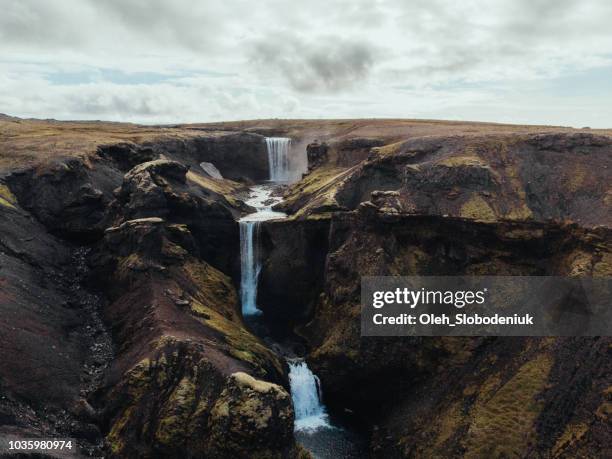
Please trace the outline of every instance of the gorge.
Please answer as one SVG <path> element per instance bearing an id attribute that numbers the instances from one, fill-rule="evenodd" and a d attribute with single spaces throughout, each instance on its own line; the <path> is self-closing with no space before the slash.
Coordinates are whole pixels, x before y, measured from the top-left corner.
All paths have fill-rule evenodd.
<path id="1" fill-rule="evenodd" d="M 610 453 L 610 338 L 366 338 L 359 334 L 360 278 L 366 275 L 521 275 L 610 276 L 612 271 L 609 173 L 612 166 L 612 135 L 609 131 L 414 120 L 275 120 L 157 127 L 95 122 L 79 123 L 0 118 L 0 312 L 0 348 L 6 357 L 0 364 L 0 434 L 74 437 L 85 454 L 112 457 L 302 458 L 313 457 L 595 457 Z"/>
<path id="2" fill-rule="evenodd" d="M 270 173 L 269 183 L 256 185 L 249 188 L 249 198 L 244 202 L 256 211 L 243 217 L 239 220 L 240 230 L 241 287 L 240 291 L 243 317 L 262 314 L 261 310 L 257 307 L 257 296 L 258 280 L 261 269 L 262 255 L 260 223 L 268 221 L 286 218 L 285 213 L 272 210 L 272 206 L 282 203 L 281 186 L 297 180 L 307 171 L 289 167 L 291 163 L 306 164 L 306 160 L 290 162 L 289 157 L 290 138 L 265 137 Z M 312 372 L 302 358 L 286 358 L 289 369 L 288 377 L 295 416 L 295 432 L 301 432 L 303 437 L 307 438 L 310 445 L 327 452 L 324 456 L 320 453 L 314 457 L 334 457 L 328 454 L 338 450 L 338 443 L 351 445 L 338 427 L 330 426 L 322 399 L 319 379 Z M 293 350 L 287 348 L 282 354 L 292 355 Z M 327 429 L 327 434 L 322 439 L 320 429 Z M 266 330 L 266 327 L 254 327 L 254 334 L 259 330 Z M 282 349 L 278 342 L 274 344 L 277 349 Z M 299 154 L 307 155 L 305 150 Z M 271 338 L 264 335 L 263 338 Z"/>

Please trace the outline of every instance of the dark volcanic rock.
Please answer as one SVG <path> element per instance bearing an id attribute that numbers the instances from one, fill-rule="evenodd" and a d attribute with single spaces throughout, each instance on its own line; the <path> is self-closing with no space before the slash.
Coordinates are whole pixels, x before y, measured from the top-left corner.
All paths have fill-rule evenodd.
<path id="1" fill-rule="evenodd" d="M 90 260 L 95 270 L 94 279 L 111 295 L 111 302 L 105 310 L 105 318 L 112 328 L 118 351 L 110 373 L 108 387 L 100 394 L 99 405 L 104 410 L 107 436 L 113 457 L 141 455 L 171 457 L 208 457 L 209 452 L 229 448 L 239 457 L 271 457 L 262 452 L 295 451 L 293 436 L 279 435 L 280 430 L 292 429 L 293 411 L 286 401 L 290 398 L 283 386 L 274 385 L 274 398 L 263 394 L 255 410 L 253 397 L 243 400 L 236 392 L 227 392 L 228 377 L 241 371 L 268 381 L 283 384 L 286 379 L 281 363 L 256 337 L 245 331 L 240 315 L 237 295 L 229 278 L 205 262 L 195 257 L 197 244 L 186 225 L 171 224 L 157 216 L 123 222 L 120 226 L 107 229 L 103 242 Z M 224 403 L 238 404 L 235 418 L 229 422 L 246 422 L 252 424 L 251 436 L 258 436 L 258 442 L 247 441 L 246 433 L 209 420 L 217 416 Z M 257 387 L 271 384 L 245 375 Z"/>
<path id="2" fill-rule="evenodd" d="M 97 314 L 101 299 L 80 287 L 80 250 L 49 234 L 44 226 L 19 207 L 17 200 L 4 184 L 0 184 L 0 356 L 0 437 L 13 439 L 63 437 L 76 438 L 85 453 L 100 455 L 101 434 L 93 424 L 97 415 L 94 410 L 84 416 L 77 406 L 87 404 L 86 400 L 99 385 L 112 351 L 103 327 Z"/>
<path id="3" fill-rule="evenodd" d="M 269 168 L 267 150 L 263 137 L 256 134 L 244 133 L 237 133 L 207 140 L 201 139 L 195 139 L 195 145 L 199 162 L 205 161 L 213 163 L 221 173 L 223 177 L 233 180 L 238 180 L 246 177 L 251 180 L 258 181 L 269 179 Z"/>
<path id="4" fill-rule="evenodd" d="M 94 239 L 100 236 L 104 228 L 103 218 L 107 206 L 112 198 L 112 191 L 120 183 L 121 175 L 117 170 L 103 163 L 92 163 L 91 160 L 79 158 L 60 158 L 22 171 L 15 172 L 7 178 L 7 182 L 17 197 L 21 206 L 29 211 L 51 231 L 64 237 L 74 237 L 84 239 Z"/>
<path id="5" fill-rule="evenodd" d="M 321 143 L 318 142 L 314 142 L 307 145 L 306 149 L 307 153 L 308 169 L 311 170 L 321 165 L 327 161 L 328 155 L 327 155 L 329 147 L 325 142 Z"/>
<path id="6" fill-rule="evenodd" d="M 267 317 L 285 322 L 305 319 L 310 316 L 322 284 L 325 260 L 328 251 L 327 240 L 329 229 L 329 221 L 290 221 L 266 222 L 261 231 L 262 247 L 265 261 L 259 278 L 258 303 Z"/>
<path id="7" fill-rule="evenodd" d="M 179 162 L 167 160 L 157 160 L 138 165 L 125 174 L 122 185 L 116 192 L 116 200 L 109 205 L 105 221 L 110 225 L 117 225 L 126 220 L 145 218 L 163 218 L 168 221 L 188 225 L 198 244 L 200 255 L 223 271 L 233 274 L 238 269 L 237 256 L 239 249 L 238 227 L 235 218 L 239 211 L 235 206 L 219 193 L 187 181 L 186 176 L 188 168 Z"/>
<path id="8" fill-rule="evenodd" d="M 477 223 L 461 219 L 429 217 L 405 217 L 389 210 L 398 199 L 397 192 L 374 193 L 374 203 L 362 205 L 358 213 L 334 217 L 329 237 L 330 249 L 326 264 L 323 293 L 317 303 L 312 321 L 306 326 L 305 333 L 313 347 L 309 362 L 321 379 L 327 398 L 380 426 L 373 438 L 372 451 L 377 457 L 433 456 L 454 457 L 471 456 L 528 455 L 535 451 L 546 457 L 563 442 L 562 432 L 567 432 L 589 407 L 606 403 L 605 394 L 596 388 L 608 378 L 592 368 L 586 371 L 594 387 L 575 396 L 572 419 L 548 427 L 547 434 L 542 434 L 543 425 L 564 412 L 559 404 L 572 398 L 565 382 L 576 370 L 563 365 L 570 341 L 508 338 L 360 338 L 360 278 L 367 275 L 604 275 L 610 271 L 612 254 L 610 230 L 602 228 L 591 230 L 555 224 L 506 222 Z M 610 439 L 601 426 L 605 419 L 591 419 L 588 429 L 591 436 L 571 443 L 576 450 L 595 452 Z M 585 352 L 592 347 L 591 339 L 581 338 L 573 341 L 574 352 Z M 591 358 L 595 362 L 604 359 L 606 343 Z M 556 407 L 545 412 L 545 404 Z M 531 438 L 529 445 L 520 439 Z M 553 367 L 559 370 L 553 378 Z"/>
<path id="9" fill-rule="evenodd" d="M 340 205 L 354 209 L 362 202 L 368 201 L 372 191 L 396 190 L 400 192 L 403 212 L 408 214 L 447 215 L 485 221 L 508 220 L 525 221 L 525 220 L 574 222 L 585 226 L 612 225 L 609 209 L 610 204 L 606 182 L 612 168 L 612 143 L 611 139 L 585 134 L 547 134 L 549 135 L 464 137 L 414 139 L 379 149 L 337 186 L 335 198 Z"/>
<path id="10" fill-rule="evenodd" d="M 280 386 L 257 380 L 245 373 L 239 372 L 231 375 L 223 391 L 213 407 L 209 421 L 209 427 L 212 432 L 207 455 L 212 458 L 283 458 L 297 455 L 293 439 L 293 412 L 290 395 Z M 246 452 L 244 445 L 253 445 Z"/>
<path id="11" fill-rule="evenodd" d="M 373 138 L 350 138 L 332 144 L 332 148 L 336 151 L 336 163 L 340 166 L 352 166 L 366 159 L 368 156 L 372 148 L 384 145 L 384 140 Z"/>
<path id="12" fill-rule="evenodd" d="M 123 142 L 115 144 L 98 146 L 97 154 L 104 158 L 108 158 L 116 162 L 119 169 L 125 172 L 139 164 L 153 160 L 158 157 L 158 153 L 150 146 L 143 146 L 132 143 Z"/>
<path id="13" fill-rule="evenodd" d="M 267 150 L 263 136 L 250 133 L 238 132 L 236 133 L 224 133 L 220 135 L 205 135 L 184 140 L 163 140 L 155 144 L 154 148 L 162 154 L 194 167 L 202 162 L 210 162 L 218 169 L 224 178 L 234 180 L 260 181 L 269 179 L 269 170 Z"/>

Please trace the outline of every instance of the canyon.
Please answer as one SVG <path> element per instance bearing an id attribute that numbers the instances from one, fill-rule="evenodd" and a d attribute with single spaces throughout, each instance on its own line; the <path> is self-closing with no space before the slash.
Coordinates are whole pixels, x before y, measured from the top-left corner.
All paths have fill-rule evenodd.
<path id="1" fill-rule="evenodd" d="M 366 457 L 605 457 L 611 455 L 612 369 L 611 338 L 360 337 L 360 277 L 377 275 L 544 275 L 608 277 L 612 275 L 612 131 L 556 127 L 414 120 L 269 120 L 165 126 L 21 119 L 0 115 L 0 350 L 0 434 L 9 437 L 75 437 L 84 456 L 249 458 Z"/>

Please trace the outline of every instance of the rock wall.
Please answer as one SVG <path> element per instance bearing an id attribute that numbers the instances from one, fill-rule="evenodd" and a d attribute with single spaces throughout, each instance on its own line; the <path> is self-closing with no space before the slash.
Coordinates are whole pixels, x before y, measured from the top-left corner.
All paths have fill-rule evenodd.
<path id="1" fill-rule="evenodd" d="M 609 338 L 360 338 L 360 277 L 366 275 L 536 275 L 609 276 L 612 272 L 612 256 L 609 188 L 606 177 L 611 166 L 612 141 L 591 134 L 420 138 L 372 149 L 367 160 L 342 172 L 323 164 L 290 190 L 283 208 L 295 214 L 289 221 L 274 223 L 276 245 L 271 248 L 265 276 L 271 279 L 277 260 L 296 258 L 302 246 L 288 235 L 303 232 L 315 221 L 330 228 L 319 247 L 328 246 L 321 288 L 307 322 L 297 327 L 312 348 L 307 361 L 322 381 L 327 404 L 351 411 L 371 428 L 371 452 L 374 457 L 562 457 L 606 455 L 611 433 L 604 427 L 609 420 Z M 284 290 L 300 292 L 304 268 L 299 262 L 285 262 Z M 289 312 L 296 298 L 273 299 L 262 292 L 262 301 Z M 569 355 L 588 356 L 588 362 L 576 360 Z M 303 315 L 292 316 L 299 325 Z"/>
<path id="2" fill-rule="evenodd" d="M 258 303 L 268 318 L 282 322 L 296 323 L 311 316 L 314 304 L 322 286 L 325 260 L 328 252 L 328 243 L 329 221 L 311 221 L 289 221 L 265 222 L 262 226 L 262 244 L 264 263 L 259 277 Z"/>
<path id="3" fill-rule="evenodd" d="M 21 277 L 34 279 L 28 288 L 36 292 L 71 266 L 70 244 L 76 242 L 90 246 L 87 288 L 104 293 L 105 301 L 97 305 L 111 334 L 116 353 L 108 369 L 92 366 L 89 333 L 97 333 L 87 315 L 93 312 L 70 300 L 76 296 L 70 278 L 52 288 L 48 297 L 54 312 L 32 317 L 32 326 L 45 334 L 38 344 L 32 340 L 19 361 L 27 367 L 49 347 L 49 336 L 56 336 L 60 363 L 40 372 L 41 382 L 53 379 L 55 384 L 20 384 L 18 360 L 0 367 L 9 398 L 0 404 L 11 424 L 22 427 L 24 432 L 76 436 L 95 453 L 118 457 L 294 457 L 300 454 L 292 436 L 293 412 L 287 388 L 286 367 L 261 341 L 244 328 L 232 275 L 237 275 L 239 244 L 237 216 L 248 208 L 234 197 L 242 188 L 232 181 L 211 179 L 188 169 L 201 158 L 192 156 L 184 162 L 174 160 L 188 155 L 195 142 L 177 141 L 182 147 L 172 150 L 168 143 L 148 145 L 126 144 L 100 148 L 90 156 L 59 158 L 8 174 L 0 202 L 9 217 L 6 227 L 16 234 L 21 220 L 33 228 L 42 257 L 32 258 L 36 252 L 17 238 L 3 238 L 3 244 L 15 251 L 14 282 L 18 286 Z M 39 405 L 43 395 L 45 407 L 76 407 L 61 418 L 38 413 L 23 402 Z M 84 370 L 106 377 L 80 390 Z M 30 301 L 24 292 L 18 294 L 32 311 L 50 307 L 43 301 Z M 8 296 L 0 307 L 10 313 L 11 300 Z M 233 407 L 226 423 L 222 407 Z M 3 349 L 15 342 L 15 336 L 3 343 Z M 223 148 L 236 147 L 228 139 Z M 60 235 L 62 240 L 50 236 L 47 231 Z M 48 361 L 55 362 L 55 351 Z"/>

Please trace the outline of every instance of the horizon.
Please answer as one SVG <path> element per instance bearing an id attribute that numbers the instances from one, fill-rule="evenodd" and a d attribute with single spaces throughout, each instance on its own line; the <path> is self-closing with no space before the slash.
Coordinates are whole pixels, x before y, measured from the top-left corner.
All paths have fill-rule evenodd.
<path id="1" fill-rule="evenodd" d="M 273 122 L 310 121 L 330 122 L 339 121 L 399 121 L 423 123 L 443 123 L 462 124 L 495 125 L 503 126 L 555 128 L 592 131 L 610 131 L 612 127 L 593 127 L 587 126 L 577 127 L 566 125 L 544 124 L 531 124 L 462 119 L 455 120 L 449 119 L 415 118 L 387 117 L 336 118 L 321 117 L 319 118 L 254 118 L 229 120 L 225 119 L 206 121 L 155 123 L 140 122 L 132 121 L 118 121 L 110 119 L 95 119 L 91 118 L 83 119 L 69 119 L 25 117 L 0 112 L 0 117 L 3 116 L 10 118 L 14 118 L 25 121 L 32 121 L 70 123 L 109 123 L 130 124 L 148 127 L 173 127 L 193 125 L 212 125 L 238 123 Z"/>

